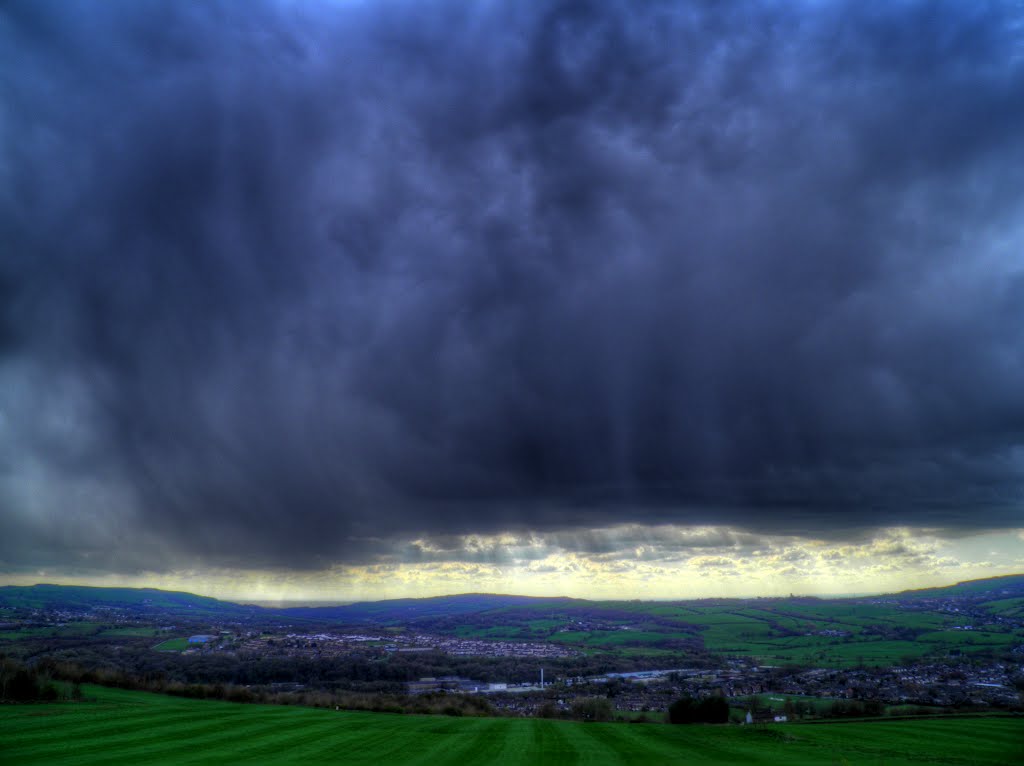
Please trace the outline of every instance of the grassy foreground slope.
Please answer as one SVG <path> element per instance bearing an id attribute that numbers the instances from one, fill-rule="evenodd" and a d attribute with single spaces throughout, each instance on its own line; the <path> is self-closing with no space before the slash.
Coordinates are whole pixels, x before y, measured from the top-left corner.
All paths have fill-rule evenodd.
<path id="1" fill-rule="evenodd" d="M 1024 719 L 986 718 L 821 724 L 793 724 L 765 727 L 592 724 L 524 719 L 470 719 L 407 716 L 198 701 L 142 693 L 87 687 L 85 694 L 99 698 L 94 702 L 0 707 L 0 763 L 93 764 L 166 763 L 170 764 L 307 763 L 384 764 L 593 764 L 750 763 L 781 764 L 1003 764 L 1024 762 Z"/>

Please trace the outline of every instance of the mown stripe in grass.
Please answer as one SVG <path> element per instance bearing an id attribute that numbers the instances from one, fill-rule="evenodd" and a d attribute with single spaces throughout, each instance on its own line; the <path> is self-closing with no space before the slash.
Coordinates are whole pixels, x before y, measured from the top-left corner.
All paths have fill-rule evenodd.
<path id="1" fill-rule="evenodd" d="M 331 742 L 336 728 L 329 720 L 311 721 L 300 719 L 294 722 L 280 720 L 268 728 L 269 720 L 255 720 L 249 725 L 241 727 L 222 726 L 215 731 L 156 749 L 151 758 L 147 756 L 147 751 L 138 747 L 120 749 L 117 756 L 125 763 L 133 762 L 214 763 L 274 763 L 292 761 L 288 756 L 304 741 L 314 738 L 322 738 L 321 742 Z"/>
<path id="2" fill-rule="evenodd" d="M 174 743 L 185 741 L 191 745 L 225 736 L 226 731 L 256 732 L 264 726 L 263 722 L 246 717 L 243 712 L 236 716 L 212 716 L 195 715 L 171 718 L 155 715 L 121 722 L 122 726 L 107 726 L 91 731 L 85 730 L 63 733 L 61 739 L 37 742 L 34 747 L 25 747 L 26 756 L 43 755 L 62 756 L 73 755 L 78 763 L 144 762 L 131 756 L 136 751 L 156 751 L 175 750 Z M 237 725 L 239 721 L 246 721 L 241 727 Z"/>
<path id="3" fill-rule="evenodd" d="M 646 732 L 639 731 L 640 725 L 625 726 L 604 724 L 584 726 L 584 731 L 598 744 L 599 748 L 619 753 L 625 763 L 671 763 L 674 758 L 679 758 L 680 748 L 668 738 L 647 736 Z"/>
<path id="4" fill-rule="evenodd" d="M 420 739 L 413 733 L 415 729 L 404 732 L 394 728 L 393 724 L 385 723 L 381 728 L 342 721 L 337 724 L 332 737 L 324 741 L 297 749 L 296 753 L 289 753 L 287 762 L 306 763 L 321 761 L 330 762 L 387 764 L 394 762 L 404 762 L 410 752 L 410 735 L 418 745 Z"/>
<path id="5" fill-rule="evenodd" d="M 36 718 L 29 722 L 22 721 L 15 731 L 11 731 L 5 739 L 12 744 L 24 740 L 27 744 L 37 740 L 45 742 L 52 740 L 54 731 L 58 729 L 62 738 L 70 740 L 92 740 L 152 721 L 168 721 L 171 726 L 180 726 L 192 719 L 200 717 L 202 713 L 185 709 L 171 713 L 141 709 L 110 710 L 101 708 L 91 711 L 87 705 L 81 705 L 74 716 L 60 715 Z M 55 708 L 55 712 L 61 712 L 58 706 L 46 706 Z"/>

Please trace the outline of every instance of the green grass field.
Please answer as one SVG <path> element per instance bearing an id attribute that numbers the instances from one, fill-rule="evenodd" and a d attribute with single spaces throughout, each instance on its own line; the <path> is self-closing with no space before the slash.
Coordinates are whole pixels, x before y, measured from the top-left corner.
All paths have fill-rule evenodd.
<path id="1" fill-rule="evenodd" d="M 112 637 L 151 637 L 157 635 L 159 631 L 155 628 L 139 626 L 125 627 L 108 627 L 100 623 L 80 622 L 73 622 L 62 625 L 46 627 L 21 628 L 17 630 L 10 630 L 0 631 L 0 640 L 8 640 L 15 641 L 36 638 L 77 638 L 89 636 Z"/>
<path id="2" fill-rule="evenodd" d="M 159 635 L 160 631 L 157 628 L 136 626 L 137 627 L 118 627 L 106 629 L 99 634 L 102 637 L 151 637 Z"/>
<path id="3" fill-rule="evenodd" d="M 101 626 L 95 623 L 79 622 L 73 622 L 63 625 L 58 625 L 50 627 L 41 627 L 25 628 L 0 632 L 0 639 L 14 641 L 35 638 L 70 638 L 95 635 L 101 633 Z"/>
<path id="4" fill-rule="evenodd" d="M 170 651 L 179 652 L 189 648 L 188 639 L 182 637 L 165 640 L 154 647 L 158 651 Z"/>
<path id="5" fill-rule="evenodd" d="M 428 764 L 432 766 L 482 764 L 693 764 L 710 763 L 767 764 L 866 764 L 999 765 L 1024 762 L 1024 719 L 976 718 L 813 724 L 786 724 L 766 727 L 593 724 L 526 719 L 473 719 L 344 712 L 292 707 L 246 705 L 186 699 L 85 686 L 93 702 L 0 706 L 0 764 L 226 764 L 261 763 Z"/>
<path id="6" fill-rule="evenodd" d="M 985 606 L 991 613 L 1007 616 L 1024 616 L 1024 598 L 999 599 L 988 603 Z"/>

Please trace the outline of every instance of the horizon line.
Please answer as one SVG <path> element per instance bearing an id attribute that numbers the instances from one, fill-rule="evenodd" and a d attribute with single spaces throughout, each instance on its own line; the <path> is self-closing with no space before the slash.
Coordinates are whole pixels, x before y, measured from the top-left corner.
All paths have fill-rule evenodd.
<path id="1" fill-rule="evenodd" d="M 804 594 L 793 592 L 787 595 L 716 596 L 712 595 L 693 598 L 594 598 L 561 595 L 549 596 L 538 596 L 519 593 L 506 593 L 474 591 L 440 594 L 429 596 L 404 596 L 380 599 L 343 600 L 339 599 L 293 598 L 270 599 L 252 598 L 227 599 L 192 591 L 164 589 L 150 586 L 111 586 L 68 583 L 39 582 L 28 585 L 0 584 L 1 588 L 68 587 L 97 590 L 153 591 L 163 593 L 179 593 L 242 606 L 254 606 L 265 609 L 268 604 L 319 607 L 344 606 L 398 601 L 439 599 L 471 596 L 490 596 L 524 598 L 540 600 L 562 600 L 600 602 L 643 602 L 662 603 L 719 600 L 741 601 L 748 600 L 829 599 L 865 598 L 875 596 L 886 596 L 943 589 L 973 583 L 998 580 L 1024 576 L 1024 571 L 987 577 L 967 579 L 942 585 L 883 592 L 873 591 L 820 594 Z"/>

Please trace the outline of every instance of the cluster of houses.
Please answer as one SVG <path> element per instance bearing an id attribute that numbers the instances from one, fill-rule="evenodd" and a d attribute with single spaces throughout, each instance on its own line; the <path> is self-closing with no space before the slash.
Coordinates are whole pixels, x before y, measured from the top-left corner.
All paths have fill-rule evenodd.
<path id="1" fill-rule="evenodd" d="M 562 658 L 576 656 L 580 652 L 556 644 L 545 642 L 492 641 L 443 637 L 426 634 L 412 634 L 405 638 L 407 644 L 416 648 L 441 651 L 446 654 L 458 656 L 543 658 Z M 399 649 L 400 644 L 392 644 L 392 650 Z"/>
<path id="2" fill-rule="evenodd" d="M 419 633 L 408 633 L 399 635 L 306 633 L 289 633 L 284 635 L 261 635 L 248 637 L 235 648 L 241 652 L 267 654 L 286 654 L 293 656 L 327 657 L 347 654 L 372 647 L 383 652 L 409 653 L 438 651 L 453 656 L 504 657 L 516 657 L 542 659 L 571 657 L 577 655 L 577 651 L 556 644 L 539 642 L 489 641 L 446 637 Z"/>
<path id="3" fill-rule="evenodd" d="M 490 684 L 456 677 L 426 678 L 408 685 L 410 694 L 441 690 L 465 693 L 487 693 L 492 706 L 506 712 L 532 716 L 546 704 L 566 711 L 578 697 L 609 696 L 618 711 L 663 713 L 673 701 L 683 696 L 704 697 L 718 694 L 742 706 L 747 699 L 777 699 L 779 704 L 750 705 L 750 723 L 785 722 L 794 710 L 810 713 L 819 702 L 870 701 L 888 705 L 1020 707 L 1021 698 L 1013 680 L 1024 673 L 1024 667 L 1014 663 L 917 665 L 908 667 L 847 670 L 825 669 L 798 670 L 788 673 L 772 666 L 760 666 L 739 658 L 717 668 L 657 670 L 608 674 L 583 678 L 559 678 L 545 687 L 534 684 Z"/>

